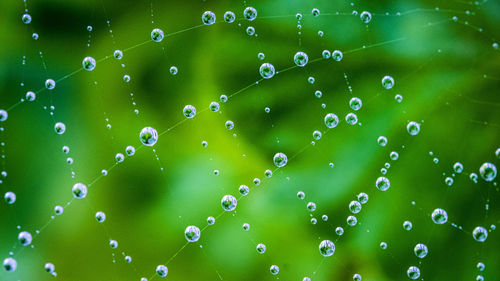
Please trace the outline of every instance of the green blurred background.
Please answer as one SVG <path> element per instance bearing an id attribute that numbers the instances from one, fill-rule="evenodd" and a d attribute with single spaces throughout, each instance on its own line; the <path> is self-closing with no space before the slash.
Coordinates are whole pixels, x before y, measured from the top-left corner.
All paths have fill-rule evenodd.
<path id="1" fill-rule="evenodd" d="M 351 280 L 356 272 L 366 280 L 407 280 L 406 271 L 411 264 L 419 266 L 424 280 L 475 280 L 479 272 L 488 280 L 497 280 L 500 241 L 493 230 L 484 244 L 474 241 L 470 233 L 478 224 L 487 228 L 500 222 L 498 186 L 481 180 L 475 185 L 467 176 L 485 162 L 498 163 L 495 152 L 499 145 L 500 94 L 499 52 L 491 46 L 499 32 L 500 3 L 491 0 L 476 6 L 460 1 L 341 1 L 112 1 L 50 0 L 26 2 L 33 21 L 28 26 L 20 22 L 25 3 L 19 0 L 0 3 L 0 108 L 6 109 L 23 97 L 26 91 L 41 89 L 46 78 L 58 79 L 80 68 L 84 56 L 100 59 L 150 39 L 151 29 L 159 27 L 168 35 L 160 44 L 151 42 L 125 52 L 121 62 L 111 58 L 99 62 L 93 72 L 82 71 L 58 83 L 54 91 L 39 91 L 36 101 L 12 109 L 0 135 L 5 144 L 3 166 L 8 175 L 0 186 L 1 194 L 13 190 L 18 197 L 15 205 L 0 204 L 0 245 L 1 261 L 13 251 L 19 267 L 15 272 L 0 271 L 0 280 L 53 280 L 43 269 L 45 262 L 53 262 L 60 280 L 139 280 L 152 275 L 157 265 L 166 263 L 185 243 L 183 232 L 188 225 L 206 226 L 206 217 L 221 214 L 220 199 L 225 194 L 237 195 L 238 185 L 245 184 L 251 187 L 250 194 L 238 202 L 237 212 L 225 214 L 203 232 L 198 243 L 188 245 L 168 265 L 168 280 L 231 280 L 301 280 L 305 275 L 315 280 Z M 182 109 L 187 103 L 196 106 L 198 115 L 161 136 L 154 148 L 144 147 L 93 184 L 86 199 L 74 201 L 33 239 L 34 249 L 20 249 L 17 225 L 33 234 L 51 220 L 54 206 L 64 204 L 72 199 L 71 188 L 75 182 L 89 183 L 114 164 L 114 156 L 128 145 L 140 148 L 139 131 L 149 125 L 162 133 L 184 119 Z M 319 58 L 323 49 L 345 51 L 343 61 L 323 60 L 279 74 L 237 95 L 221 106 L 220 114 L 204 110 L 222 94 L 230 95 L 259 79 L 259 51 L 279 70 L 292 66 L 295 52 L 305 51 L 311 59 Z M 358 215 L 358 226 L 347 227 L 348 204 L 360 192 L 367 192 L 371 198 Z M 323 118 L 328 111 L 338 115 L 342 123 L 311 146 L 313 130 L 325 131 Z M 344 120 L 352 95 L 361 98 L 364 106 L 357 113 L 361 126 L 348 126 Z M 266 180 L 263 171 L 273 169 L 272 156 L 279 151 L 288 154 L 289 164 Z M 373 185 L 386 161 L 392 164 L 387 174 L 392 187 L 382 194 Z M 173 35 L 168 34 L 201 24 L 201 14 L 208 9 L 216 13 L 218 23 Z M 336 242 L 335 256 L 324 259 L 318 252 L 319 242 L 327 238 Z M 429 214 L 436 208 L 444 208 L 450 217 L 447 225 L 433 225 Z M 457 160 L 464 164 L 465 173 L 456 175 L 450 188 L 443 182 Z M 426 243 L 430 252 L 420 265 L 412 250 L 416 243 Z M 244 7 L 253 5 L 259 12 L 256 21 L 241 20 Z M 405 130 L 409 120 L 421 123 L 421 133 L 413 138 Z M 316 225 L 310 224 L 310 215 L 305 206 L 308 201 L 317 202 Z M 379 80 L 389 74 L 397 81 L 393 90 L 384 90 Z M 352 11 L 371 11 L 374 19 L 366 26 Z M 220 22 L 227 9 L 237 14 L 237 22 L 230 24 Z M 59 137 L 52 128 L 58 120 L 66 123 L 67 131 Z M 102 225 L 95 222 L 94 213 L 103 210 L 108 218 Z M 68 166 L 62 146 L 68 144 L 74 163 Z M 299 43 L 296 12 L 304 15 Z M 267 252 L 260 256 L 255 249 L 257 243 L 267 244 Z M 388 136 L 388 146 L 380 147 L 376 140 L 381 135 Z M 268 270 L 273 263 L 280 267 L 280 274 L 273 277 Z M 346 232 L 338 241 L 334 228 L 342 225 Z M 247 36 L 245 28 L 254 25 L 258 36 Z M 225 120 L 233 120 L 236 126 L 231 132 L 224 127 Z M 402 229 L 405 219 L 414 223 L 411 232 Z M 394 150 L 400 154 L 398 161 L 390 161 L 389 153 Z M 397 17 L 396 13 L 418 8 L 425 9 Z M 109 247 L 109 239 L 117 240 L 120 246 L 114 250 Z M 300 189 L 307 194 L 303 202 L 295 196 Z M 475 268 L 480 260 L 487 266 L 483 273 Z M 175 77 L 168 72 L 174 64 L 180 71 Z M 257 188 L 251 183 L 255 176 L 263 180 Z M 322 15 L 313 18 L 311 10 L 318 7 Z M 249 232 L 242 231 L 244 221 L 252 225 Z M 123 253 L 133 258 L 131 265 L 124 262 Z M 385 240 L 389 248 L 383 252 L 378 245 Z M 372 45 L 395 39 L 403 40 L 379 46 Z M 314 96 L 316 89 L 324 93 L 320 100 Z M 395 102 L 395 94 L 403 95 L 402 103 Z M 132 76 L 129 84 L 122 81 L 125 74 Z M 30 37 L 35 31 L 41 37 L 36 41 Z M 451 226 L 450 222 L 462 226 L 463 232 Z M 327 223 L 320 220 L 323 213 L 329 216 Z M 316 77 L 313 85 L 306 81 L 310 76 Z M 440 160 L 434 165 L 430 152 Z M 55 107 L 53 119 L 49 113 L 51 105 Z M 344 74 L 353 91 L 349 93 Z M 348 53 L 365 45 L 367 49 Z M 89 38 L 88 25 L 94 27 Z"/>

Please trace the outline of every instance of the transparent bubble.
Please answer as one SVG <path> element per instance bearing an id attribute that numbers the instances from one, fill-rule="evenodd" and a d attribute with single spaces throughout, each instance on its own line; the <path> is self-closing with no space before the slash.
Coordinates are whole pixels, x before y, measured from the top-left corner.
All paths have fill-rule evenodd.
<path id="1" fill-rule="evenodd" d="M 376 185 L 377 189 L 382 190 L 380 191 L 385 191 L 390 188 L 390 180 L 385 177 L 379 177 L 376 181 Z"/>
<path id="2" fill-rule="evenodd" d="M 395 83 L 394 79 L 390 76 L 384 76 L 382 79 L 382 85 L 385 89 L 389 89 L 393 88 L 393 87 Z"/>
<path id="3" fill-rule="evenodd" d="M 88 71 L 90 71 L 94 70 L 96 66 L 96 62 L 94 58 L 90 57 L 85 57 L 82 62 L 83 68 Z"/>
<path id="4" fill-rule="evenodd" d="M 207 219 L 208 226 L 209 225 L 213 225 L 215 222 L 215 218 L 213 216 L 209 216 Z"/>
<path id="5" fill-rule="evenodd" d="M 354 216 L 348 216 L 347 220 L 346 220 L 348 225 L 351 226 L 355 226 L 357 223 L 357 218 Z"/>
<path id="6" fill-rule="evenodd" d="M 82 183 L 77 183 L 73 185 L 72 191 L 74 198 L 78 199 L 82 199 L 86 197 L 87 193 L 87 186 Z"/>
<path id="7" fill-rule="evenodd" d="M 27 101 L 34 101 L 36 98 L 36 94 L 34 92 L 30 91 L 29 90 L 26 94 L 26 96 L 25 96 Z M 2 119 L 0 115 L 0 122 L 1 120 L 2 122 L 1 118 Z M 1 116 L 1 112 L 0 114 Z"/>
<path id="8" fill-rule="evenodd" d="M 265 59 L 265 57 L 264 53 L 258 53 L 258 56 L 257 56 L 259 60 L 261 60 Z"/>
<path id="9" fill-rule="evenodd" d="M 321 139 L 322 135 L 323 134 L 319 131 L 317 130 L 313 132 L 313 139 L 317 140 Z"/>
<path id="10" fill-rule="evenodd" d="M 220 97 L 220 101 L 223 103 L 227 102 L 228 98 L 226 95 L 221 95 Z"/>
<path id="11" fill-rule="evenodd" d="M 246 231 L 248 231 L 250 229 L 250 225 L 248 223 L 244 223 L 242 226 L 242 228 Z"/>
<path id="12" fill-rule="evenodd" d="M 254 178 L 253 181 L 254 185 L 258 186 L 259 184 L 260 186 L 261 180 L 258 178 Z"/>
<path id="13" fill-rule="evenodd" d="M 257 252 L 261 254 L 265 253 L 266 249 L 266 246 L 263 244 L 258 244 L 256 248 Z"/>
<path id="14" fill-rule="evenodd" d="M 408 230 L 406 231 L 410 231 L 412 228 L 412 223 L 409 221 L 405 221 L 403 224 L 403 229 Z"/>
<path id="15" fill-rule="evenodd" d="M 32 17 L 31 19 L 31 15 L 27 14 L 23 14 L 22 17 L 22 22 L 26 24 L 27 24 L 31 23 Z"/>
<path id="16" fill-rule="evenodd" d="M 207 147 L 208 145 L 207 141 L 202 141 L 202 143 L 201 143 L 203 147 Z"/>
<path id="17" fill-rule="evenodd" d="M 123 78 L 124 81 L 128 83 L 129 81 L 130 83 L 130 79 L 131 79 L 129 75 L 124 75 Z"/>
<path id="18" fill-rule="evenodd" d="M 336 61 L 341 61 L 343 57 L 343 53 L 339 50 L 334 50 L 332 53 L 332 59 Z"/>
<path id="19" fill-rule="evenodd" d="M 60 215 L 64 212 L 64 208 L 61 206 L 57 205 L 56 207 L 55 205 L 54 211 L 56 215 Z"/>
<path id="20" fill-rule="evenodd" d="M 45 82 L 45 87 L 49 90 L 53 90 L 55 88 L 56 84 L 56 82 L 52 79 L 47 79 Z"/>
<path id="21" fill-rule="evenodd" d="M 7 120 L 8 116 L 8 112 L 7 111 L 2 109 L 1 111 L 0 109 L 0 121 L 2 122 L 6 120 Z"/>
<path id="22" fill-rule="evenodd" d="M 240 194 L 244 196 L 248 195 L 249 191 L 249 187 L 245 185 L 240 185 L 239 189 L 238 190 Z"/>
<path id="23" fill-rule="evenodd" d="M 244 9 L 243 14 L 244 18 L 248 20 L 249 21 L 253 21 L 257 16 L 257 10 L 255 8 L 251 7 L 248 7 Z"/>
<path id="24" fill-rule="evenodd" d="M 361 275 L 359 274 L 354 274 L 353 277 L 353 281 L 361 281 L 362 279 Z"/>
<path id="25" fill-rule="evenodd" d="M 488 234 L 487 230 L 483 227 L 482 226 L 478 226 L 473 230 L 472 235 L 475 240 L 479 242 L 483 242 L 487 239 L 488 235 Z"/>
<path id="26" fill-rule="evenodd" d="M 250 27 L 247 27 L 246 31 L 247 35 L 251 36 L 255 34 L 255 28 L 252 26 L 248 26 Z"/>
<path id="27" fill-rule="evenodd" d="M 5 259 L 4 258 L 3 265 L 4 269 L 9 272 L 15 271 L 17 268 L 17 261 L 14 259 L 10 257 Z"/>
<path id="28" fill-rule="evenodd" d="M 308 277 L 305 277 L 301 280 L 304 281 L 310 281 L 312 280 Z"/>
<path id="29" fill-rule="evenodd" d="M 336 114 L 331 113 L 327 113 L 324 119 L 324 121 L 325 125 L 329 128 L 334 128 L 338 125 L 339 121 L 339 119 Z"/>
<path id="30" fill-rule="evenodd" d="M 446 177 L 445 180 L 445 184 L 449 186 L 453 185 L 453 178 L 449 177 Z"/>
<path id="31" fill-rule="evenodd" d="M 500 148 L 497 148 L 495 152 L 496 157 L 499 159 L 500 159 Z"/>
<path id="32" fill-rule="evenodd" d="M 302 52 L 297 52 L 294 56 L 294 62 L 296 65 L 300 67 L 304 67 L 308 62 L 308 55 L 306 53 Z"/>
<path id="33" fill-rule="evenodd" d="M 100 223 L 102 223 L 106 220 L 106 216 L 104 212 L 100 211 L 96 212 L 95 216 L 96 220 Z"/>
<path id="34" fill-rule="evenodd" d="M 420 126 L 417 122 L 413 121 L 410 121 L 407 126 L 407 130 L 410 135 L 416 135 L 418 134 L 420 130 Z"/>
<path id="35" fill-rule="evenodd" d="M 141 143 L 147 146 L 152 146 L 157 142 L 158 138 L 158 134 L 156 130 L 154 128 L 150 127 L 145 127 L 141 130 L 140 135 L 140 139 Z"/>
<path id="36" fill-rule="evenodd" d="M 319 245 L 319 250 L 320 254 L 324 256 L 324 257 L 328 257 L 333 255 L 335 251 L 335 246 L 333 242 L 329 240 L 323 240 Z"/>
<path id="37" fill-rule="evenodd" d="M 346 122 L 351 125 L 355 125 L 358 121 L 356 114 L 352 113 L 348 113 L 345 118 Z"/>
<path id="38" fill-rule="evenodd" d="M 420 276 L 420 272 L 419 268 L 415 266 L 412 266 L 408 268 L 407 273 L 408 277 L 413 280 L 418 279 Z"/>
<path id="39" fill-rule="evenodd" d="M 118 242 L 115 240 L 110 240 L 109 244 L 111 248 L 116 249 L 118 246 Z"/>
<path id="40" fill-rule="evenodd" d="M 309 211 L 312 212 L 316 210 L 316 204 L 313 202 L 309 202 L 306 206 Z"/>
<path id="41" fill-rule="evenodd" d="M 479 170 L 479 172 L 482 178 L 486 181 L 490 182 L 494 180 L 496 178 L 497 174 L 497 169 L 495 165 L 491 163 L 487 162 L 486 162 L 482 164 Z"/>
<path id="42" fill-rule="evenodd" d="M 213 12 L 209 11 L 205 11 L 202 15 L 202 22 L 206 25 L 210 25 L 214 24 L 216 20 L 216 16 Z"/>
<path id="43" fill-rule="evenodd" d="M 209 109 L 213 112 L 218 112 L 220 108 L 220 107 L 219 103 L 218 103 L 214 101 L 215 102 L 211 102 L 209 106 Z"/>
<path id="44" fill-rule="evenodd" d="M 327 221 L 328 220 L 328 216 L 326 215 L 322 215 L 322 219 L 323 221 Z"/>
<path id="45" fill-rule="evenodd" d="M 476 266 L 479 271 L 483 271 L 485 268 L 485 267 L 484 263 L 480 262 L 478 262 L 477 266 Z"/>
<path id="46" fill-rule="evenodd" d="M 387 243 L 385 242 L 381 242 L 379 246 L 380 246 L 380 248 L 384 250 L 387 249 Z"/>
<path id="47" fill-rule="evenodd" d="M 310 223 L 311 221 L 311 224 L 315 225 L 317 223 L 317 219 L 315 218 L 311 218 Z"/>
<path id="48" fill-rule="evenodd" d="M 225 126 L 228 130 L 232 130 L 234 127 L 234 122 L 230 120 L 229 120 L 225 122 Z"/>
<path id="49" fill-rule="evenodd" d="M 169 70 L 172 75 L 176 75 L 178 72 L 178 70 L 176 66 L 171 66 Z"/>
<path id="50" fill-rule="evenodd" d="M 390 159 L 394 161 L 395 161 L 399 158 L 399 154 L 397 152 L 393 151 L 390 153 Z"/>
<path id="51" fill-rule="evenodd" d="M 279 152 L 274 155 L 273 160 L 274 164 L 279 168 L 284 167 L 287 163 L 287 156 L 283 153 Z"/>
<path id="52" fill-rule="evenodd" d="M 438 208 L 432 212 L 431 217 L 434 223 L 437 224 L 443 224 L 447 222 L 448 218 L 447 213 L 445 210 Z"/>
<path id="53" fill-rule="evenodd" d="M 166 277 L 168 273 L 168 268 L 164 265 L 158 265 L 156 269 L 156 274 L 160 277 Z"/>
<path id="54" fill-rule="evenodd" d="M 359 98 L 355 97 L 354 97 L 350 100 L 349 104 L 352 109 L 356 111 L 360 109 L 362 106 L 362 102 Z"/>
<path id="55" fill-rule="evenodd" d="M 131 263 L 132 262 L 132 258 L 129 256 L 125 256 L 124 259 L 127 263 Z"/>
<path id="56" fill-rule="evenodd" d="M 227 11 L 226 13 L 225 11 L 224 17 L 224 21 L 227 23 L 231 23 L 235 21 L 235 14 L 231 11 Z"/>
<path id="57" fill-rule="evenodd" d="M 231 195 L 225 195 L 221 200 L 221 204 L 222 208 L 226 211 L 234 211 L 237 205 L 237 201 L 235 197 Z"/>
<path id="58" fill-rule="evenodd" d="M 384 136 L 380 136 L 377 140 L 378 144 L 381 146 L 386 146 L 387 144 L 387 138 Z"/>
<path id="59" fill-rule="evenodd" d="M 55 272 L 55 268 L 54 264 L 50 263 L 46 263 L 44 266 L 45 271 L 52 274 L 53 273 Z"/>
<path id="60" fill-rule="evenodd" d="M 124 155 L 121 153 L 117 153 L 115 156 L 115 161 L 118 163 L 120 163 L 124 161 Z"/>
<path id="61" fill-rule="evenodd" d="M 478 175 L 475 173 L 471 173 L 469 177 L 473 182 L 477 183 Z"/>
<path id="62" fill-rule="evenodd" d="M 195 242 L 199 240 L 200 236 L 201 235 L 200 230 L 198 227 L 191 225 L 186 228 L 184 234 L 188 242 Z"/>
<path id="63" fill-rule="evenodd" d="M 61 122 L 57 122 L 54 127 L 55 132 L 60 135 L 64 133 L 66 129 L 66 128 L 65 124 Z"/>
<path id="64" fill-rule="evenodd" d="M 322 57 L 325 59 L 329 59 L 331 56 L 331 52 L 328 50 L 323 50 L 322 53 Z"/>
<path id="65" fill-rule="evenodd" d="M 316 17 L 320 15 L 320 10 L 316 8 L 313 8 L 312 11 L 312 15 Z"/>
<path id="66" fill-rule="evenodd" d="M 276 265 L 272 265 L 270 268 L 270 273 L 273 275 L 277 275 L 279 272 L 279 267 Z"/>
<path id="67" fill-rule="evenodd" d="M 269 169 L 264 172 L 264 173 L 267 178 L 271 178 L 273 174 L 271 170 L 270 171 Z"/>
<path id="68" fill-rule="evenodd" d="M 358 202 L 360 202 L 362 204 L 366 204 L 368 202 L 369 198 L 368 194 L 367 194 L 363 192 L 359 194 L 358 194 L 357 198 Z"/>
<path id="69" fill-rule="evenodd" d="M 186 118 L 193 118 L 196 114 L 196 110 L 194 106 L 190 105 L 186 105 L 183 109 L 183 113 Z"/>
<path id="70" fill-rule="evenodd" d="M 356 214 L 360 212 L 361 210 L 361 204 L 357 201 L 351 201 L 349 205 L 349 209 L 352 213 Z"/>
<path id="71" fill-rule="evenodd" d="M 135 153 L 135 148 L 132 146 L 127 146 L 125 150 L 126 154 L 129 156 L 133 156 Z"/>
<path id="72" fill-rule="evenodd" d="M 314 84 L 315 82 L 315 78 L 313 77 L 308 77 L 308 81 L 310 84 Z"/>
<path id="73" fill-rule="evenodd" d="M 156 28 L 152 30 L 151 35 L 151 39 L 155 42 L 161 42 L 163 40 L 164 36 L 164 32 L 160 29 L 158 28 Z"/>
<path id="74" fill-rule="evenodd" d="M 305 193 L 301 191 L 300 190 L 297 194 L 297 197 L 302 200 L 305 198 Z"/>
<path id="75" fill-rule="evenodd" d="M 414 248 L 414 252 L 417 257 L 422 259 L 423 258 L 428 254 L 428 249 L 426 245 L 424 244 L 417 244 Z"/>
<path id="76" fill-rule="evenodd" d="M 265 79 L 269 79 L 273 77 L 275 74 L 275 69 L 273 65 L 269 63 L 263 63 L 260 67 L 259 72 L 261 76 Z"/>
<path id="77" fill-rule="evenodd" d="M 339 226 L 339 228 L 338 226 L 335 230 L 336 234 L 340 236 L 343 235 L 344 231 L 344 230 L 343 228 Z"/>
<path id="78" fill-rule="evenodd" d="M 119 60 L 123 58 L 123 52 L 120 50 L 115 50 L 113 54 L 114 58 L 118 59 Z"/>
<path id="79" fill-rule="evenodd" d="M 30 245 L 32 242 L 32 236 L 29 232 L 25 231 L 21 232 L 20 232 L 18 236 L 18 240 L 20 241 L 21 245 L 26 246 Z"/>
<path id="80" fill-rule="evenodd" d="M 14 204 L 16 200 L 16 196 L 15 193 L 11 192 L 6 192 L 4 196 L 4 199 L 7 204 Z"/>
<path id="81" fill-rule="evenodd" d="M 369 23 L 371 21 L 372 17 L 371 13 L 367 11 L 363 11 L 360 15 L 360 19 L 361 19 L 363 23 Z"/>
<path id="82" fill-rule="evenodd" d="M 399 103 L 401 103 L 403 99 L 403 96 L 399 94 L 396 94 L 395 96 L 395 100 Z"/>

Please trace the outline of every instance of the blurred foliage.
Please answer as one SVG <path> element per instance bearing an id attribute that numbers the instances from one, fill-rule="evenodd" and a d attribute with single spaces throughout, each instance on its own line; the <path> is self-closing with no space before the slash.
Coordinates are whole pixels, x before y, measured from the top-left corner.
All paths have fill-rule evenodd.
<path id="1" fill-rule="evenodd" d="M 46 78 L 59 79 L 81 68 L 81 60 L 88 55 L 99 60 L 94 72 L 81 71 L 59 82 L 53 91 L 38 91 L 36 101 L 11 109 L 0 138 L 5 144 L 4 167 L 8 174 L 0 189 L 18 194 L 15 205 L 0 204 L 0 247 L 3 259 L 12 250 L 19 264 L 16 273 L 0 272 L 0 280 L 53 280 L 43 269 L 45 262 L 53 262 L 60 280 L 139 280 L 142 276 L 150 278 L 158 264 L 164 264 L 185 244 L 184 229 L 189 225 L 205 226 L 207 217 L 221 214 L 220 199 L 225 194 L 236 195 L 239 184 L 250 185 L 251 193 L 239 201 L 235 214 L 225 214 L 203 232 L 198 243 L 188 245 L 168 264 L 170 280 L 220 280 L 274 280 L 268 269 L 273 264 L 280 266 L 280 280 L 301 280 L 305 275 L 315 280 L 351 280 L 354 273 L 362 274 L 364 280 L 407 280 L 406 271 L 410 265 L 419 265 L 424 280 L 476 280 L 476 263 L 485 262 L 484 280 L 498 280 L 500 273 L 497 264 L 500 241 L 493 231 L 483 245 L 469 235 L 474 227 L 499 223 L 498 188 L 481 180 L 475 185 L 467 176 L 485 162 L 499 163 L 494 153 L 499 144 L 499 52 L 491 47 L 499 28 L 500 4 L 489 0 L 478 6 L 459 1 L 358 1 L 354 2 L 277 0 L 269 1 L 119 1 L 47 0 L 26 2 L 33 21 L 28 25 L 22 24 L 23 1 L 1 1 L 0 34 L 0 108 L 7 108 L 23 97 L 26 91 L 42 89 Z M 155 127 L 162 134 L 153 149 L 145 146 L 92 185 L 86 199 L 72 201 L 71 186 L 76 182 L 89 183 L 114 164 L 114 156 L 128 145 L 140 147 L 138 134 L 145 125 Z M 343 61 L 321 60 L 277 74 L 274 78 L 260 82 L 258 53 L 262 51 L 278 71 L 293 66 L 293 56 L 298 50 L 308 53 L 310 61 L 320 57 L 323 49 L 344 51 Z M 368 192 L 370 199 L 358 216 L 358 226 L 347 227 L 348 204 L 359 192 Z M 326 130 L 322 120 L 328 111 L 339 115 L 341 123 L 311 146 L 313 130 Z M 364 101 L 358 115 L 360 126 L 348 126 L 344 120 L 352 95 Z M 267 180 L 263 170 L 273 169 L 272 157 L 277 152 L 287 153 L 290 163 Z M 21 249 L 17 242 L 18 226 L 32 233 L 43 230 L 34 240 L 34 249 Z M 392 187 L 382 194 L 374 184 L 385 162 L 392 163 L 387 175 Z M 450 224 L 434 226 L 429 214 L 438 207 L 448 211 Z M 220 115 L 205 109 L 222 94 L 230 95 L 253 84 L 221 105 Z M 216 13 L 218 23 L 168 35 L 201 24 L 201 14 L 208 9 Z M 335 241 L 335 256 L 324 259 L 317 250 L 322 239 Z M 453 187 L 443 183 L 457 160 L 464 164 L 465 173 L 455 175 Z M 417 243 L 426 243 L 431 253 L 420 263 L 412 250 Z M 194 119 L 183 122 L 182 107 L 192 103 L 199 111 Z M 259 10 L 256 21 L 242 20 L 242 11 L 248 4 Z M 405 130 L 410 119 L 421 123 L 421 133 L 413 138 Z M 167 36 L 160 44 L 150 41 L 150 31 L 159 26 Z M 372 11 L 374 19 L 366 26 L 352 11 Z M 394 76 L 395 88 L 384 90 L 379 82 L 384 75 Z M 312 213 L 319 223 L 312 225 L 305 203 L 315 201 L 319 209 Z M 227 9 L 236 13 L 237 21 L 231 24 L 220 22 Z M 126 51 L 121 62 L 112 58 L 113 51 L 149 42 Z M 51 220 L 54 206 L 70 201 L 63 214 Z M 68 131 L 60 137 L 52 129 L 58 120 L 65 123 Z M 61 147 L 68 144 L 74 164 L 69 166 Z M 108 218 L 102 225 L 95 222 L 94 213 L 104 211 Z M 304 15 L 299 37 L 295 15 L 298 11 Z M 267 252 L 260 256 L 255 249 L 257 243 L 267 244 Z M 388 136 L 388 146 L 380 147 L 376 141 L 380 135 Z M 346 233 L 338 239 L 333 229 L 343 225 Z M 247 36 L 245 28 L 254 25 L 258 36 Z M 226 120 L 234 120 L 235 128 L 230 131 L 223 126 Z M 401 226 L 406 219 L 414 224 L 409 233 Z M 390 161 L 389 153 L 394 150 L 400 154 L 398 161 Z M 110 238 L 119 241 L 116 251 L 108 246 Z M 310 15 L 314 6 L 322 10 L 319 18 Z M 133 257 L 132 265 L 124 262 L 122 252 Z M 303 202 L 295 196 L 300 189 L 307 194 Z M 168 72 L 174 64 L 180 71 L 175 77 Z M 249 222 L 252 230 L 244 232 L 240 225 Z M 251 181 L 258 176 L 263 184 L 255 187 Z M 383 252 L 378 245 L 385 240 L 389 248 Z M 324 93 L 319 100 L 313 95 L 317 89 Z M 30 38 L 33 31 L 41 35 L 37 41 Z M 395 102 L 395 94 L 403 95 L 402 103 Z M 129 84 L 122 81 L 125 74 L 132 76 Z M 451 226 L 452 222 L 463 227 L 463 232 Z M 316 77 L 314 85 L 307 82 L 309 76 Z M 320 220 L 323 213 L 329 216 L 327 223 Z M 434 165 L 430 151 L 440 160 Z M 49 115 L 51 104 L 55 107 L 54 116 Z M 134 101 L 140 114 L 134 114 Z"/>

